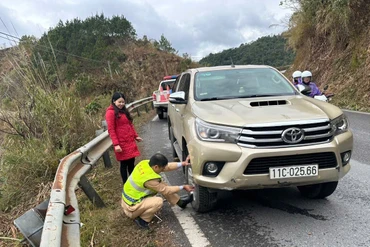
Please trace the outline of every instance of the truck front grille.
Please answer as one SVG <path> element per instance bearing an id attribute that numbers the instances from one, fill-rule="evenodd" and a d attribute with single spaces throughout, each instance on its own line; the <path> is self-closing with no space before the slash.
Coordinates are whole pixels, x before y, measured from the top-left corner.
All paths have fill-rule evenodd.
<path id="1" fill-rule="evenodd" d="M 275 148 L 284 147 L 299 146 L 323 143 L 328 142 L 333 138 L 334 132 L 330 123 L 327 119 L 326 121 L 311 123 L 302 123 L 281 125 L 280 126 L 278 122 L 275 126 L 259 126 L 245 127 L 240 134 L 238 140 L 237 144 L 244 147 L 255 148 Z M 288 131 L 289 132 L 292 128 L 296 130 L 300 130 L 303 134 L 303 139 L 296 142 L 287 142 L 283 137 L 283 133 Z"/>
<path id="2" fill-rule="evenodd" d="M 335 168 L 337 165 L 337 160 L 334 152 L 325 152 L 323 153 L 316 153 L 308 154 L 292 155 L 284 156 L 266 157 L 256 158 L 252 160 L 248 165 L 244 172 L 244 175 L 263 174 L 269 174 L 269 167 L 275 167 L 292 166 L 301 165 L 318 164 L 319 169 L 331 168 Z"/>

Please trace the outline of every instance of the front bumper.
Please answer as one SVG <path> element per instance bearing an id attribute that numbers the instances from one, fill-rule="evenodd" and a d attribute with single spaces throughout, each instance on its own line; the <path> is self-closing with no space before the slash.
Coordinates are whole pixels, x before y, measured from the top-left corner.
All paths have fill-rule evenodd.
<path id="1" fill-rule="evenodd" d="M 245 189 L 270 188 L 305 185 L 336 181 L 342 178 L 350 169 L 350 163 L 343 166 L 342 162 L 341 153 L 351 151 L 353 147 L 353 134 L 349 131 L 337 136 L 329 143 L 306 146 L 296 147 L 265 149 L 257 149 L 241 147 L 235 144 L 223 143 L 216 143 L 200 141 L 195 135 L 187 145 L 188 149 L 191 156 L 193 179 L 198 184 L 205 187 L 224 190 Z M 261 174 L 245 175 L 244 172 L 250 162 L 255 158 L 270 157 L 276 157 L 293 155 L 323 153 L 330 152 L 334 153 L 337 161 L 337 166 L 332 168 L 320 169 L 318 176 L 312 177 L 285 178 L 283 179 L 270 179 L 268 173 Z M 202 174 L 204 164 L 210 161 L 215 161 L 226 162 L 217 177 L 209 177 Z"/>

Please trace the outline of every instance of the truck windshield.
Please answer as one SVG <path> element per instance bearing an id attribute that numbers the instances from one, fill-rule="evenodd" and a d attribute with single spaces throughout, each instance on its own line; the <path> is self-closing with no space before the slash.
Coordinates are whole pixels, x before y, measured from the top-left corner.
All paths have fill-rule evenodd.
<path id="1" fill-rule="evenodd" d="M 270 68 L 247 68 L 245 69 L 240 69 L 220 70 L 204 72 L 197 72 L 195 76 L 195 100 L 217 100 L 237 98 L 262 97 L 288 95 L 298 94 L 293 85 L 276 71 Z"/>
<path id="2" fill-rule="evenodd" d="M 173 81 L 162 81 L 161 84 L 160 84 L 163 90 L 168 90 L 172 89 L 175 82 L 175 80 L 171 80 Z"/>

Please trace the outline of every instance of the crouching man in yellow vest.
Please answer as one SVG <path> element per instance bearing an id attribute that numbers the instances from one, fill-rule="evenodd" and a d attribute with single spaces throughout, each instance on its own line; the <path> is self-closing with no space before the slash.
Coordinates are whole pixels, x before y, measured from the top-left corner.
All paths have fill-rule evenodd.
<path id="1" fill-rule="evenodd" d="M 164 155 L 157 153 L 150 158 L 150 160 L 144 160 L 137 164 L 123 187 L 121 204 L 124 211 L 127 216 L 135 221 L 138 226 L 145 229 L 149 229 L 148 223 L 152 220 L 156 212 L 160 210 L 163 204 L 163 198 L 155 196 L 158 193 L 162 194 L 171 205 L 172 206 L 177 205 L 183 208 L 194 199 L 192 195 L 185 199 L 181 199 L 177 193 L 178 192 L 183 189 L 189 192 L 194 190 L 193 186 L 188 185 L 176 186 L 170 186 L 163 182 L 159 174 L 162 172 L 172 171 L 177 169 L 180 167 L 190 165 L 189 158 L 182 162 L 172 162 L 168 163 L 168 159 Z"/>

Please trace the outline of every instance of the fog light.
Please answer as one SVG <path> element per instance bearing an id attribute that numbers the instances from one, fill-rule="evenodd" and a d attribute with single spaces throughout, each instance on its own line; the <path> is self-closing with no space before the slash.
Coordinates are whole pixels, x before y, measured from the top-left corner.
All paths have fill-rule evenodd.
<path id="1" fill-rule="evenodd" d="M 218 169 L 218 167 L 215 163 L 211 162 L 207 163 L 206 162 L 205 167 L 206 171 L 210 174 L 213 174 L 217 173 Z"/>
<path id="2" fill-rule="evenodd" d="M 219 173 L 220 173 L 223 168 L 223 167 L 225 164 L 225 162 L 215 161 L 208 161 L 203 165 L 202 174 L 202 175 L 210 177 L 217 177 Z"/>
<path id="3" fill-rule="evenodd" d="M 351 156 L 351 151 L 346 151 L 348 152 L 345 152 L 341 154 L 342 162 L 343 166 L 347 165 L 349 163 Z"/>

